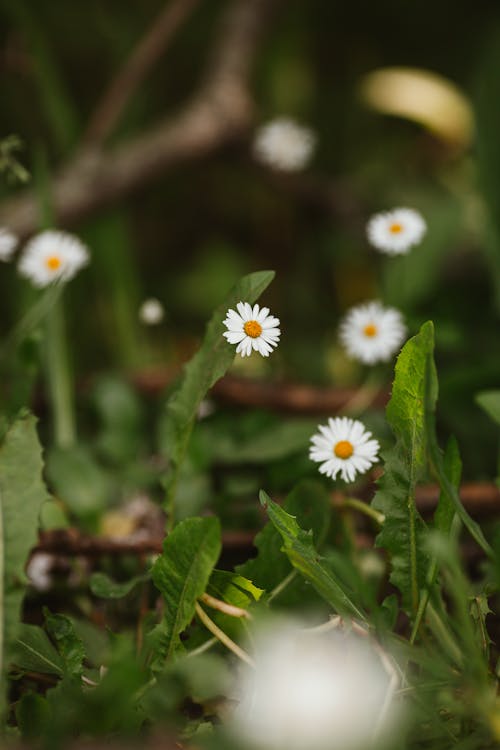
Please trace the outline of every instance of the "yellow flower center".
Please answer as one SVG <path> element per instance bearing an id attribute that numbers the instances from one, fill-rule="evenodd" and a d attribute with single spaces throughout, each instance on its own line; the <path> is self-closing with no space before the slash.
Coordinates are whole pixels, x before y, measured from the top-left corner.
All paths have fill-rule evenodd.
<path id="1" fill-rule="evenodd" d="M 46 260 L 46 265 L 50 271 L 56 271 L 60 266 L 61 265 L 61 261 L 59 257 L 54 255 L 55 256 L 49 256 Z"/>
<path id="2" fill-rule="evenodd" d="M 244 325 L 244 331 L 249 337 L 254 338 L 258 338 L 262 333 L 262 326 L 258 322 L 254 320 L 249 320 Z"/>
<path id="3" fill-rule="evenodd" d="M 375 324 L 371 323 L 369 324 L 368 324 L 364 327 L 363 332 L 365 336 L 370 338 L 376 336 L 378 332 L 377 326 Z"/>
<path id="4" fill-rule="evenodd" d="M 395 222 L 394 223 L 390 225 L 389 230 L 392 234 L 398 234 L 402 232 L 403 230 L 403 226 L 401 223 Z"/>
<path id="5" fill-rule="evenodd" d="M 353 445 L 349 441 L 345 440 L 340 440 L 334 447 L 333 451 L 336 457 L 343 459 L 347 459 L 353 455 L 354 449 Z"/>

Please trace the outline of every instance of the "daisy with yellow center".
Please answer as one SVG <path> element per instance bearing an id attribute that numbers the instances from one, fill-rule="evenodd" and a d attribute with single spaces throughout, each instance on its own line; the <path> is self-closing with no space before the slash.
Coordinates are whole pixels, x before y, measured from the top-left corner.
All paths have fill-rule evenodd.
<path id="1" fill-rule="evenodd" d="M 374 301 L 351 308 L 347 313 L 340 324 L 340 340 L 350 356 L 368 365 L 389 360 L 400 348 L 406 337 L 406 330 L 401 313 L 393 308 L 384 308 L 379 301 Z"/>
<path id="2" fill-rule="evenodd" d="M 391 255 L 407 254 L 413 246 L 418 245 L 423 239 L 427 228 L 426 223 L 420 213 L 411 208 L 397 208 L 390 211 L 375 214 L 369 221 L 367 227 L 367 234 L 370 244 L 381 252 Z"/>
<path id="3" fill-rule="evenodd" d="M 249 356 L 254 350 L 259 352 L 262 356 L 267 357 L 278 343 L 281 333 L 279 328 L 280 320 L 269 314 L 270 309 L 266 307 L 260 308 L 257 303 L 253 307 L 248 303 L 240 302 L 236 305 L 237 311 L 229 308 L 224 324 L 228 330 L 222 334 L 230 344 L 237 344 L 236 352 L 243 356 Z"/>
<path id="4" fill-rule="evenodd" d="M 41 288 L 58 281 L 66 282 L 73 278 L 79 270 L 89 262 L 89 252 L 85 245 L 76 237 L 68 233 L 56 230 L 48 230 L 38 234 L 27 243 L 23 251 L 18 268 L 20 274 L 30 280 L 34 286 Z"/>
<path id="5" fill-rule="evenodd" d="M 371 435 L 360 421 L 344 417 L 329 418 L 327 425 L 318 425 L 319 432 L 311 436 L 310 459 L 320 464 L 319 469 L 320 473 L 325 474 L 334 480 L 339 473 L 344 482 L 353 482 L 357 474 L 364 473 L 376 462 L 379 450 L 379 444 L 377 440 L 371 439 Z"/>

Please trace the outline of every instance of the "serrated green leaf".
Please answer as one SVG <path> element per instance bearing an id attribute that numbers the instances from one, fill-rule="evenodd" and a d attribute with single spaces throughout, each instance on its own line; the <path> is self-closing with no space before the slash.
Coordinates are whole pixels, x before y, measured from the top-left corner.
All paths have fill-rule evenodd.
<path id="1" fill-rule="evenodd" d="M 156 561 L 152 570 L 153 581 L 165 599 L 165 613 L 161 626 L 161 634 L 158 647 L 158 657 L 165 660 L 172 656 L 179 642 L 179 636 L 194 616 L 196 600 L 205 592 L 210 576 L 219 556 L 221 548 L 221 540 L 220 523 L 216 517 L 192 518 L 180 522 L 165 540 L 162 554 Z"/>
<path id="2" fill-rule="evenodd" d="M 438 385 L 433 355 L 434 345 L 434 325 L 429 321 L 422 326 L 419 333 L 407 341 L 397 360 L 391 399 L 387 407 L 387 420 L 396 438 L 396 445 L 384 454 L 385 472 L 379 481 L 378 490 L 372 504 L 375 509 L 384 514 L 385 523 L 375 542 L 390 552 L 392 569 L 391 580 L 401 591 L 405 610 L 416 614 L 419 602 L 419 593 L 425 585 L 429 562 L 424 540 L 424 524 L 415 506 L 415 486 L 422 477 L 429 462 L 438 479 L 441 489 L 453 504 L 456 512 L 478 544 L 491 556 L 491 550 L 478 524 L 472 520 L 461 503 L 457 489 L 448 477 L 436 435 L 434 414 L 437 400 Z"/>
<path id="3" fill-rule="evenodd" d="M 47 491 L 42 479 L 42 464 L 41 450 L 36 430 L 36 419 L 31 415 L 25 415 L 17 420 L 8 431 L 0 448 L 0 669 L 0 707 L 4 704 L 4 669 L 11 661 L 13 647 L 20 630 L 20 613 L 24 590 L 25 573 L 24 568 L 31 549 L 36 543 L 40 509 L 47 496 Z"/>
<path id="4" fill-rule="evenodd" d="M 385 516 L 384 526 L 376 539 L 377 546 L 387 549 L 391 557 L 391 582 L 402 592 L 403 606 L 408 612 L 417 612 L 420 590 L 424 587 L 428 561 L 424 551 L 423 534 L 425 527 L 415 504 L 415 490 L 417 482 L 422 478 L 427 464 L 426 439 L 426 424 L 427 412 L 434 410 L 437 397 L 437 378 L 433 359 L 434 337 L 433 325 L 429 322 L 424 325 L 416 336 L 408 340 L 397 359 L 391 399 L 386 410 L 387 420 L 396 438 L 395 446 L 383 454 L 385 469 L 372 504 L 374 508 Z"/>
<path id="5" fill-rule="evenodd" d="M 93 594 L 98 597 L 106 599 L 116 599 L 125 597 L 129 593 L 138 585 L 147 581 L 151 578 L 149 573 L 135 576 L 124 582 L 117 582 L 113 580 L 108 576 L 101 572 L 96 572 L 90 577 L 89 586 Z"/>
<path id="6" fill-rule="evenodd" d="M 256 536 L 254 543 L 258 550 L 257 556 L 236 567 L 237 572 L 249 579 L 257 586 L 269 592 L 288 576 L 293 568 L 288 558 L 282 551 L 282 537 L 270 521 Z M 302 528 L 312 531 L 315 547 L 319 547 L 327 534 L 330 523 L 331 511 L 329 495 L 322 484 L 313 480 L 304 480 L 298 484 L 285 500 L 284 509 L 291 515 L 297 518 L 297 522 Z"/>
<path id="7" fill-rule="evenodd" d="M 62 677 L 64 673 L 64 663 L 61 657 L 43 629 L 38 626 L 21 623 L 16 640 L 12 649 L 12 663 L 24 670 L 44 673 L 45 674 L 54 674 Z"/>
<path id="8" fill-rule="evenodd" d="M 234 359 L 235 347 L 229 344 L 223 336 L 224 328 L 223 321 L 229 308 L 233 307 L 240 301 L 254 303 L 275 277 L 273 271 L 262 271 L 245 276 L 238 282 L 224 302 L 215 311 L 208 325 L 202 345 L 196 354 L 185 367 L 184 375 L 180 384 L 167 403 L 166 414 L 161 427 L 164 444 L 169 457 L 170 469 L 164 480 L 166 491 L 166 505 L 171 515 L 170 523 L 172 524 L 173 504 L 179 472 L 186 454 L 187 448 L 199 405 L 208 391 L 225 373 Z"/>
<path id="9" fill-rule="evenodd" d="M 83 642 L 76 632 L 73 623 L 70 618 L 65 615 L 59 614 L 52 614 L 45 609 L 45 624 L 48 632 L 56 644 L 59 653 L 64 663 L 65 672 L 69 675 L 80 678 L 83 671 L 83 662 L 86 656 Z"/>
<path id="10" fill-rule="evenodd" d="M 500 390 L 490 390 L 486 391 L 481 391 L 475 395 L 475 399 L 478 404 L 496 423 L 500 425 Z"/>
<path id="11" fill-rule="evenodd" d="M 276 530 L 280 533 L 284 543 L 283 550 L 292 564 L 314 587 L 319 594 L 341 615 L 355 618 L 366 621 L 365 615 L 348 596 L 313 546 L 312 534 L 301 529 L 297 523 L 296 519 L 271 500 L 265 492 L 261 491 L 260 500 Z"/>

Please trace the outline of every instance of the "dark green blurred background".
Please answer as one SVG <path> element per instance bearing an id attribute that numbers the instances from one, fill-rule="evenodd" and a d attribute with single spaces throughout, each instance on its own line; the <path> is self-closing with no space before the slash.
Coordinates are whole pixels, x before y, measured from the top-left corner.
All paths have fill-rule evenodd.
<path id="1" fill-rule="evenodd" d="M 251 155 L 252 128 L 201 159 L 188 160 L 72 227 L 92 248 L 92 264 L 72 283 L 68 309 L 74 367 L 80 378 L 106 370 L 131 370 L 161 363 L 174 366 L 188 357 L 202 334 L 204 322 L 232 284 L 244 273 L 263 268 L 277 269 L 277 279 L 263 300 L 281 320 L 283 332 L 281 347 L 267 363 L 254 358 L 239 371 L 247 374 L 329 385 L 362 383 L 367 373 L 346 359 L 335 338 L 339 317 L 350 305 L 377 297 L 402 309 L 413 334 L 426 319 L 435 320 L 440 381 L 440 428 L 458 434 L 468 477 L 495 476 L 498 432 L 474 402 L 475 392 L 499 386 L 500 232 L 500 5 L 495 0 L 422 2 L 295 0 L 277 4 L 255 57 L 251 86 L 256 123 L 287 114 L 317 130 L 318 152 L 303 176 L 276 175 L 255 163 Z M 18 134 L 26 144 L 21 159 L 36 178 L 44 162 L 54 171 L 74 155 L 101 94 L 164 5 L 157 0 L 124 3 L 113 0 L 0 0 L 1 135 Z M 107 148 L 143 132 L 158 120 L 179 110 L 201 81 L 227 1 L 202 0 L 126 108 Z M 377 113 L 362 101 L 359 90 L 365 75 L 384 66 L 410 66 L 436 72 L 462 88 L 475 112 L 476 134 L 472 144 L 451 145 L 416 122 Z M 424 244 L 405 259 L 379 256 L 366 243 L 364 228 L 370 213 L 399 205 L 415 207 L 427 218 L 428 232 Z M 0 330 L 6 332 L 32 296 L 12 267 L 2 266 L 0 276 Z M 142 328 L 136 313 L 142 299 L 156 295 L 164 304 L 167 318 L 157 330 Z M 2 200 L 17 191 L 2 180 Z"/>

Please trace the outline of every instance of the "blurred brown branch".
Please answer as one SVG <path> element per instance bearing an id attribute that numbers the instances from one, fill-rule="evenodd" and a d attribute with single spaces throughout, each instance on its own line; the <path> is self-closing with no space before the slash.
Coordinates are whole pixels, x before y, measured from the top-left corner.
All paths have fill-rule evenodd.
<path id="1" fill-rule="evenodd" d="M 52 204 L 57 223 L 63 226 L 71 225 L 99 209 L 158 177 L 175 164 L 204 156 L 243 133 L 251 124 L 253 104 L 249 89 L 249 79 L 259 42 L 271 9 L 280 0 L 233 0 L 223 14 L 209 61 L 199 89 L 176 116 L 167 118 L 146 132 L 110 150 L 91 148 L 83 149 L 52 180 Z M 0 223 L 7 226 L 23 238 L 37 230 L 39 226 L 39 211 L 36 197 L 32 191 L 28 191 L 0 205 Z"/>
<path id="2" fill-rule="evenodd" d="M 98 104 L 89 122 L 84 138 L 84 147 L 95 146 L 102 143 L 110 134 L 116 125 L 125 107 L 147 75 L 150 70 L 164 53 L 169 43 L 179 28 L 197 6 L 200 0 L 172 0 L 167 2 L 163 10 L 153 23 L 111 82 Z"/>
<path id="3" fill-rule="evenodd" d="M 118 556 L 129 554 L 139 555 L 161 553 L 164 539 L 162 534 L 141 533 L 140 535 L 118 538 L 88 535 L 74 528 L 40 532 L 38 544 L 31 553 L 43 552 L 72 557 L 76 555 L 93 558 L 105 555 Z M 492 483 L 480 482 L 463 483 L 460 488 L 460 497 L 466 509 L 473 517 L 492 517 L 497 515 L 500 504 L 500 489 Z M 256 531 L 247 530 L 225 530 L 222 535 L 223 547 L 227 550 L 245 549 L 252 547 Z M 416 488 L 416 501 L 418 509 L 425 515 L 435 510 L 439 497 L 439 487 L 435 485 L 423 485 Z M 332 497 L 335 506 L 342 507 L 343 493 L 335 493 Z"/>

